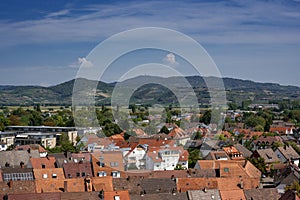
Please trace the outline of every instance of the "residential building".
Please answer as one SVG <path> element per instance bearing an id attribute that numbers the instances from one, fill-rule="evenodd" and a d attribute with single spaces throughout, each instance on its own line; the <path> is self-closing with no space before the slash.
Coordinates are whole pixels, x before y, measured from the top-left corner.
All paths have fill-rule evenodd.
<path id="1" fill-rule="evenodd" d="M 286 145 L 282 147 L 278 147 L 275 151 L 275 152 L 277 156 L 280 160 L 283 163 L 291 161 L 297 166 L 299 166 L 300 155 L 293 149 L 293 147 Z"/>

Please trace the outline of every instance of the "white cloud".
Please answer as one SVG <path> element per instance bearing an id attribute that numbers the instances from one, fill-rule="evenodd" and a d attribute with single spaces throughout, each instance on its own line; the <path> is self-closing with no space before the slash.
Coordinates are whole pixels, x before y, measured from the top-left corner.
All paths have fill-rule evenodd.
<path id="1" fill-rule="evenodd" d="M 180 64 L 176 61 L 176 58 L 174 54 L 172 53 L 167 54 L 163 59 L 163 62 L 168 65 L 171 66 L 175 67 L 176 66 Z"/>
<path id="2" fill-rule="evenodd" d="M 80 66 L 88 68 L 93 66 L 93 63 L 85 58 L 80 58 L 79 56 L 78 61 L 78 62 Z"/>
<path id="3" fill-rule="evenodd" d="M 77 68 L 81 67 L 88 68 L 93 67 L 93 63 L 92 62 L 88 60 L 84 57 L 83 58 L 79 57 L 76 63 L 73 63 L 68 66 L 72 68 Z"/>

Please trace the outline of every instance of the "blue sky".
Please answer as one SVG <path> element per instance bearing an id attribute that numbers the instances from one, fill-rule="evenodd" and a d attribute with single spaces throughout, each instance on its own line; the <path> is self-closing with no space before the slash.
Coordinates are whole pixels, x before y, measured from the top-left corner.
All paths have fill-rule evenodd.
<path id="1" fill-rule="evenodd" d="M 79 66 L 78 62 L 87 56 L 92 49 L 103 40 L 118 32 L 140 27 L 151 26 L 169 28 L 183 33 L 197 40 L 207 51 L 216 63 L 223 77 L 231 77 L 252 80 L 262 82 L 273 82 L 288 85 L 300 85 L 300 0 L 226 1 L 135 1 L 102 1 L 30 0 L 12 0 L 8 1 L 0 1 L 0 84 L 29 85 L 53 85 L 75 78 Z M 153 62 L 162 63 L 165 57 L 169 52 L 154 52 L 129 54 L 126 63 L 129 65 L 137 60 L 141 62 Z M 116 62 L 115 67 L 107 73 L 105 81 L 115 81 L 113 74 L 125 63 L 121 62 Z M 186 63 L 176 56 L 177 68 L 184 68 Z M 193 71 L 186 71 L 186 75 L 192 75 Z M 148 58 L 140 59 L 141 55 Z"/>

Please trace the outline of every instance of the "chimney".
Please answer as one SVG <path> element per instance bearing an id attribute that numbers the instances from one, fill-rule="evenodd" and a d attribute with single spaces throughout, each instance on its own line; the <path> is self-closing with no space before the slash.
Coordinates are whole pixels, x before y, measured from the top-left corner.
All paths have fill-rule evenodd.
<path id="1" fill-rule="evenodd" d="M 12 189 L 13 183 L 12 179 L 11 178 L 8 184 L 10 189 Z"/>
<path id="2" fill-rule="evenodd" d="M 22 160 L 20 163 L 20 168 L 24 168 L 24 162 Z"/>
<path id="3" fill-rule="evenodd" d="M 93 191 L 92 190 L 92 184 L 91 180 L 89 176 L 88 176 L 84 179 L 85 183 L 85 187 L 87 192 Z"/>
<path id="4" fill-rule="evenodd" d="M 64 181 L 64 192 L 68 192 L 68 188 L 67 185 L 68 187 L 68 182 L 66 181 Z"/>

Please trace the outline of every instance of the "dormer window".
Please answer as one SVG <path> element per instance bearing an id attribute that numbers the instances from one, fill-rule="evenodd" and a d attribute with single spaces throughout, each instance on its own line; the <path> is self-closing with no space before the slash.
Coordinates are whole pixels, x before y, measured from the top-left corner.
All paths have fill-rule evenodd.
<path id="1" fill-rule="evenodd" d="M 57 178 L 57 174 L 52 174 L 52 178 L 56 179 Z"/>
<path id="2" fill-rule="evenodd" d="M 42 164 L 42 168 L 45 168 L 46 167 L 45 164 Z"/>
<path id="3" fill-rule="evenodd" d="M 43 174 L 43 178 L 46 179 L 47 179 L 48 175 L 47 177 L 47 174 Z"/>
<path id="4" fill-rule="evenodd" d="M 98 177 L 102 177 L 107 176 L 106 172 L 102 171 L 98 172 L 97 175 Z"/>

